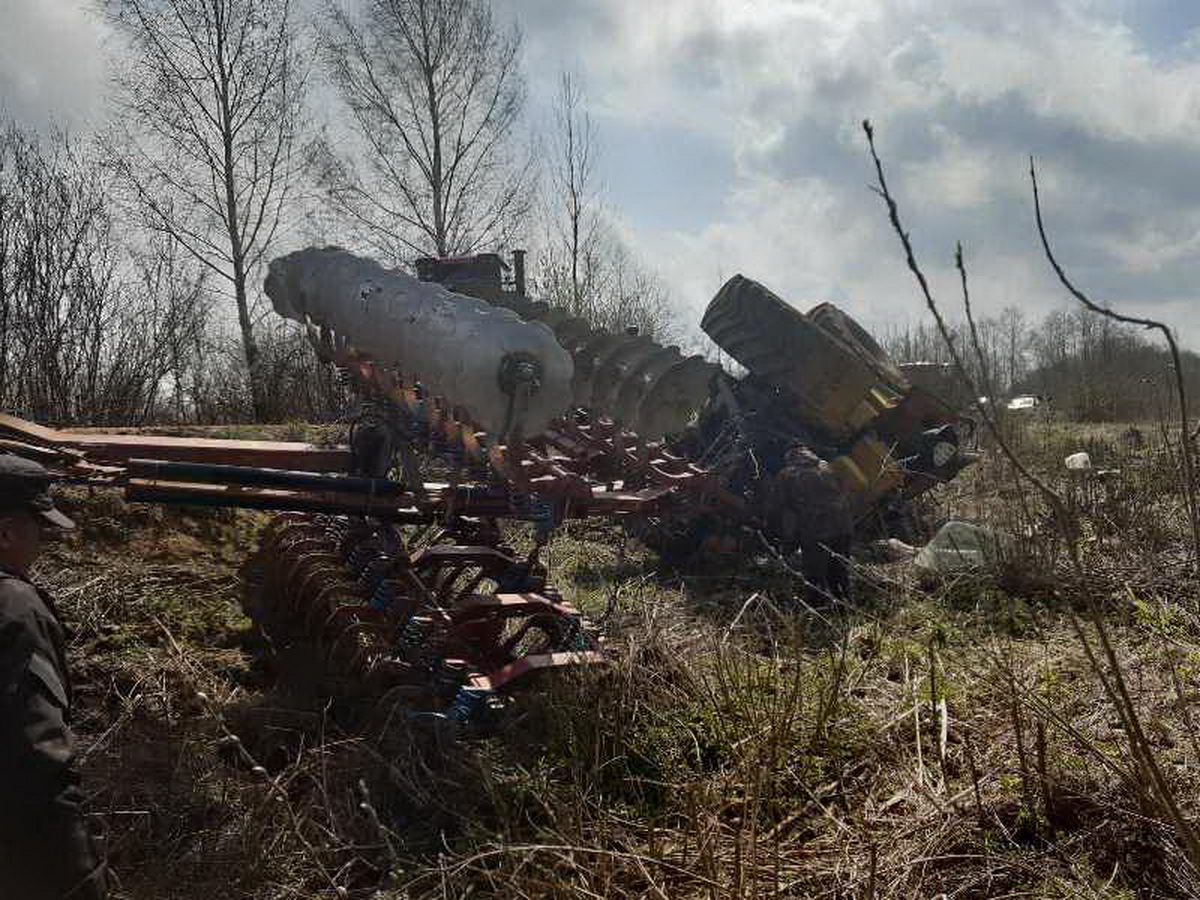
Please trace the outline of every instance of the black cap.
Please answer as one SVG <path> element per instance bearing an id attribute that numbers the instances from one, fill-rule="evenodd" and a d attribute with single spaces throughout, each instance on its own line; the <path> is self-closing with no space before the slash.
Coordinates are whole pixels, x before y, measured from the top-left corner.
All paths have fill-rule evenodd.
<path id="1" fill-rule="evenodd" d="M 40 517 L 43 521 L 60 528 L 71 529 L 75 527 L 74 522 L 55 507 L 49 492 L 51 477 L 48 471 L 38 463 L 10 453 L 0 453 L 0 514 L 17 509 L 26 509 Z"/>

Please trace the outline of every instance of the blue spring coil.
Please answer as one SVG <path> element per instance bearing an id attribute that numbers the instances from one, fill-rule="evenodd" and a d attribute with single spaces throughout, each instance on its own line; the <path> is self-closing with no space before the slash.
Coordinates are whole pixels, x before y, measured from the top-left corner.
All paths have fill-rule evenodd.
<path id="1" fill-rule="evenodd" d="M 365 543 L 360 543 L 348 548 L 344 554 L 344 558 L 349 568 L 354 571 L 358 572 L 363 569 L 369 560 L 369 556 L 372 552 L 370 545 Z"/>
<path id="2" fill-rule="evenodd" d="M 416 617 L 412 617 L 403 626 L 397 638 L 397 650 L 403 659 L 414 667 L 427 670 L 432 669 L 437 660 L 437 652 L 428 639 L 432 626 L 429 621 L 417 621 Z"/>
<path id="3" fill-rule="evenodd" d="M 425 628 L 411 617 L 400 630 L 397 639 L 398 646 L 402 651 L 413 652 L 423 643 Z"/>
<path id="4" fill-rule="evenodd" d="M 446 714 L 446 718 L 460 725 L 466 725 L 483 711 L 495 705 L 494 700 L 498 698 L 495 692 L 487 689 L 467 687 L 459 688 Z"/>
<path id="5" fill-rule="evenodd" d="M 565 649 L 572 651 L 584 651 L 589 649 L 589 642 L 583 628 L 582 615 L 571 615 L 569 621 L 566 636 L 563 642 Z"/>
<path id="6" fill-rule="evenodd" d="M 376 588 L 386 577 L 390 569 L 390 565 L 387 557 L 375 551 L 370 558 L 363 560 L 361 564 L 353 569 L 358 584 L 366 594 L 371 595 Z"/>
<path id="7" fill-rule="evenodd" d="M 381 579 L 374 589 L 370 596 L 369 605 L 373 608 L 386 611 L 395 604 L 397 597 L 397 593 L 393 585 L 387 581 Z"/>
<path id="8" fill-rule="evenodd" d="M 545 543 L 559 523 L 555 507 L 537 495 L 531 495 L 528 499 L 528 509 L 535 528 L 535 539 L 540 544 Z"/>

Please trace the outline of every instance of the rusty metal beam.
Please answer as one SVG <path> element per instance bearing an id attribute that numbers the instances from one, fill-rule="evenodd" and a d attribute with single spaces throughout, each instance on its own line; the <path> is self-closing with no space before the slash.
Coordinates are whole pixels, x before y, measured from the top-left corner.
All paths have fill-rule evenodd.
<path id="1" fill-rule="evenodd" d="M 412 498 L 372 498 L 368 496 L 327 491 L 206 484 L 132 478 L 126 483 L 125 498 L 132 502 L 146 502 L 233 507 L 268 510 L 282 510 L 370 516 L 391 521 L 418 523 L 429 521 L 433 514 L 411 504 Z"/>
<path id="2" fill-rule="evenodd" d="M 83 452 L 96 461 L 124 463 L 133 458 L 150 458 L 170 461 L 237 465 L 330 472 L 348 472 L 350 465 L 350 451 L 346 446 L 322 447 L 310 443 L 269 441 L 69 432 L 49 428 L 0 412 L 0 432 L 16 440 L 58 450 L 71 449 Z"/>
<path id="3" fill-rule="evenodd" d="M 595 665 L 602 665 L 608 661 L 600 651 L 585 650 L 587 651 L 563 651 L 526 656 L 521 658 L 485 675 L 475 675 L 469 679 L 469 684 L 473 687 L 487 690 L 504 691 L 512 689 L 517 682 L 536 674 L 558 669 Z"/>

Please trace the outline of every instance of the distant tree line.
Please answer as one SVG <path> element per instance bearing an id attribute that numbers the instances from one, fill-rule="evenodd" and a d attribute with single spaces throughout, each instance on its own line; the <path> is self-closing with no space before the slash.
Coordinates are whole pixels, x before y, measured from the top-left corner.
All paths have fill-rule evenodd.
<path id="1" fill-rule="evenodd" d="M 963 349 L 973 383 L 991 392 L 997 402 L 1018 395 L 1039 395 L 1067 417 L 1082 421 L 1145 421 L 1172 414 L 1171 386 L 1175 377 L 1169 353 L 1140 330 L 1076 309 L 1056 310 L 1037 321 L 1029 320 L 1017 307 L 1008 307 L 998 315 L 976 321 L 980 353 L 976 353 L 966 323 L 955 324 L 952 335 Z M 897 361 L 950 363 L 950 356 L 935 326 L 922 324 L 885 334 L 883 344 Z M 1200 355 L 1183 353 L 1184 381 L 1190 396 L 1200 397 Z"/>
<path id="2" fill-rule="evenodd" d="M 128 54 L 111 62 L 111 120 L 91 134 L 28 129 L 0 114 L 0 407 L 47 422 L 113 424 L 321 419 L 345 413 L 351 401 L 328 368 L 317 363 L 298 327 L 273 315 L 261 291 L 265 263 L 276 254 L 303 243 L 335 243 L 373 256 L 388 266 L 409 267 L 417 257 L 529 248 L 534 265 L 529 282 L 539 295 L 607 327 L 665 334 L 671 325 L 668 292 L 620 238 L 596 168 L 600 145 L 579 80 L 564 74 L 553 122 L 528 122 L 521 32 L 495 18 L 490 0 L 327 0 L 322 7 L 288 0 L 110 0 L 102 6 Z"/>

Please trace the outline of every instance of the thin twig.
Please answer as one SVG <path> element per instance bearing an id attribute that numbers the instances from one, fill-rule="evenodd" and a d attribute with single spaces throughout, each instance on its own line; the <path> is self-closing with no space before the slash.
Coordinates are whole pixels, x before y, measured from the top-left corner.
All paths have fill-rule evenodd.
<path id="1" fill-rule="evenodd" d="M 1157 800 L 1172 821 L 1193 866 L 1200 867 L 1200 843 L 1190 825 L 1184 817 L 1144 735 L 1136 710 L 1126 688 L 1120 665 L 1108 639 L 1099 603 L 1094 593 L 1088 593 L 1088 604 L 1091 618 L 1107 660 L 1111 682 L 1089 644 L 1080 622 L 1072 615 L 1072 623 L 1087 655 L 1126 731 L 1133 755 L 1149 786 L 1134 780 L 1133 787 L 1137 795 Z M 1197 520 L 1186 407 L 1178 350 L 1170 330 L 1163 324 L 1152 320 L 1121 316 L 1094 304 L 1070 282 L 1052 254 L 1042 220 L 1033 164 L 1030 160 L 1038 228 L 1047 256 L 1063 284 L 1089 310 L 1116 320 L 1160 330 L 1166 338 L 1175 362 L 1177 388 L 1180 394 L 1182 451 L 1185 457 L 1185 487 L 1193 533 L 1193 564 L 1200 560 L 1200 524 Z M 909 238 L 900 221 L 897 206 L 887 187 L 882 164 L 875 148 L 871 124 L 864 120 L 863 125 L 879 182 L 877 191 L 886 203 L 891 223 L 905 250 L 907 264 L 921 288 L 922 294 L 961 376 L 974 394 L 978 392 L 932 295 L 927 281 L 916 260 Z M 1085 574 L 1076 538 L 1063 499 L 1022 463 L 1006 442 L 989 411 L 980 406 L 983 418 L 1005 457 L 1026 480 L 1037 487 L 1053 511 L 1069 551 L 1073 571 L 1079 583 L 1083 583 Z M 969 294 L 961 247 L 955 258 L 964 291 L 964 303 L 969 311 Z M 1010 679 L 1010 691 L 1017 694 L 1015 682 Z M 1027 768 L 1023 763 L 1023 774 L 1027 783 Z"/>
<path id="2" fill-rule="evenodd" d="M 1030 172 L 1037 228 L 1046 257 L 1064 287 L 1089 311 L 1121 323 L 1135 325 L 1161 332 L 1165 339 L 1173 362 L 1175 385 L 1179 403 L 1181 448 L 1184 466 L 1184 485 L 1193 539 L 1193 565 L 1200 565 L 1200 522 L 1198 518 L 1191 442 L 1200 434 L 1200 427 L 1189 435 L 1187 399 L 1183 378 L 1181 357 L 1173 333 L 1167 325 L 1156 320 L 1124 315 L 1095 303 L 1072 283 L 1054 255 L 1045 230 L 1041 208 L 1035 164 L 1030 156 Z"/>
<path id="3" fill-rule="evenodd" d="M 907 265 L 917 281 L 926 303 L 959 373 L 973 396 L 980 396 L 979 389 L 967 368 L 946 322 L 931 292 L 927 280 L 916 259 L 910 239 L 899 218 L 898 207 L 888 188 L 882 164 L 875 147 L 872 125 L 865 119 L 863 125 L 878 180 L 876 191 L 886 203 L 891 224 L 901 242 L 905 252 Z M 1035 486 L 1051 508 L 1064 533 L 1069 534 L 1069 514 L 1060 496 L 1042 479 L 1026 467 L 1011 448 L 986 404 L 979 404 L 979 410 L 986 426 L 1005 457 L 1027 481 Z M 1082 566 L 1074 540 L 1067 540 L 1076 574 L 1082 575 Z M 964 287 L 967 283 L 963 255 L 959 251 L 956 261 Z M 964 296 L 964 301 L 969 303 L 969 293 Z"/>

